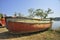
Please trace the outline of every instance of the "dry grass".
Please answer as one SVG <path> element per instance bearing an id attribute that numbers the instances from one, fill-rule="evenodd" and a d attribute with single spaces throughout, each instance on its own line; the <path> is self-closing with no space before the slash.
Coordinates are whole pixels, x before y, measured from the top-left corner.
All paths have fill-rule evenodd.
<path id="1" fill-rule="evenodd" d="M 0 40 L 60 40 L 60 33 L 57 33 L 59 32 L 48 30 L 50 31 L 38 32 L 25 34 L 10 34 L 6 28 L 0 28 Z"/>

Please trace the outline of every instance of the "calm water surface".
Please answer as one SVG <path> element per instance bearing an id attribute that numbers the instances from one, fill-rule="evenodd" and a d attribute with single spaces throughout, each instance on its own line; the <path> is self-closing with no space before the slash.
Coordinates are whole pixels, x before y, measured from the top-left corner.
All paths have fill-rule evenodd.
<path id="1" fill-rule="evenodd" d="M 60 27 L 60 21 L 53 21 L 52 25 L 52 29 L 59 29 Z"/>

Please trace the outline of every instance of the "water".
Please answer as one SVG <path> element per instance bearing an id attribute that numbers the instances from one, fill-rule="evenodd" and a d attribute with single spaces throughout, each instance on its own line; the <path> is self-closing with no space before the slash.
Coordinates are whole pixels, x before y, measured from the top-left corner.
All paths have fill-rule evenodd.
<path id="1" fill-rule="evenodd" d="M 60 29 L 60 21 L 53 21 L 52 25 L 52 29 L 56 30 L 60 30 L 59 27 Z"/>

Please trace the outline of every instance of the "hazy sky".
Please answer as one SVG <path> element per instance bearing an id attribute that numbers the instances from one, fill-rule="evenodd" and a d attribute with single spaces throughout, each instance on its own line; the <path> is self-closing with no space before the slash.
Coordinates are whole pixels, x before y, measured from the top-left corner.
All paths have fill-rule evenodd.
<path id="1" fill-rule="evenodd" d="M 55 12 L 54 13 L 49 15 L 49 17 L 60 17 L 60 0 L 0 0 L 0 13 L 1 13 L 9 15 L 13 15 L 15 11 L 16 12 L 20 12 L 25 15 L 29 14 L 28 13 L 28 9 L 30 8 L 34 8 L 35 9 L 40 8 L 46 10 L 49 8 L 53 9 L 51 10 Z"/>

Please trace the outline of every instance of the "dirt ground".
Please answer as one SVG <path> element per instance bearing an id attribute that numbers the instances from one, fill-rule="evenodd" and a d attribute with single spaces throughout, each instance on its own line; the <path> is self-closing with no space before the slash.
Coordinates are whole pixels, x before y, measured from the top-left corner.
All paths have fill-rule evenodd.
<path id="1" fill-rule="evenodd" d="M 60 33 L 58 33 L 54 31 L 50 31 L 38 32 L 33 33 L 21 34 L 13 34 L 9 33 L 7 29 L 5 28 L 0 28 L 0 40 L 60 40 Z"/>

